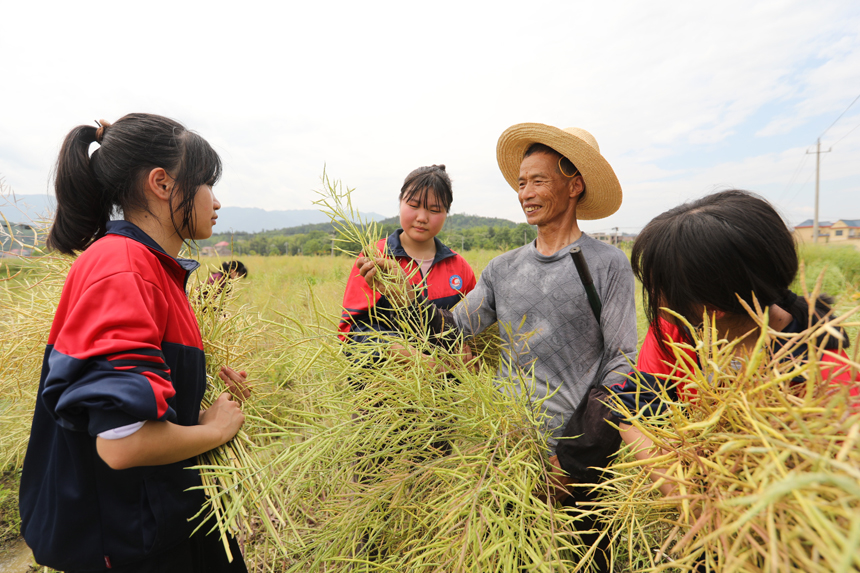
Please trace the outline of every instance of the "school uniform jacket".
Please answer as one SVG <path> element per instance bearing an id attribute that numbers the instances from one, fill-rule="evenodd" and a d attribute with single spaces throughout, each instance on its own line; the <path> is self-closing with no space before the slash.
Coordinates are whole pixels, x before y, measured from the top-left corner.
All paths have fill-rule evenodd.
<path id="1" fill-rule="evenodd" d="M 625 380 L 609 387 L 630 412 L 644 412 L 650 415 L 656 415 L 666 410 L 667 406 L 661 396 L 664 389 L 671 400 L 695 400 L 695 388 L 687 387 L 683 379 L 675 380 L 683 375 L 672 350 L 659 346 L 655 328 L 650 326 L 637 359 L 637 367 Z M 851 371 L 847 354 L 836 339 L 830 339 L 826 347 L 832 354 L 822 355 L 820 364 L 822 377 L 834 385 L 847 385 L 851 397 L 860 397 L 860 374 Z M 685 329 L 660 318 L 660 328 L 668 343 L 689 340 L 690 336 Z M 687 363 L 687 367 L 700 367 L 699 356 L 691 349 L 679 349 L 682 359 Z M 803 332 L 804 328 L 796 317 L 781 331 L 790 334 Z M 791 355 L 798 358 L 806 357 L 808 347 L 803 343 L 792 350 Z M 783 340 L 773 340 L 774 351 L 782 346 Z M 625 421 L 624 417 L 615 411 L 616 421 Z M 860 402 L 854 402 L 854 407 L 860 410 Z"/>
<path id="2" fill-rule="evenodd" d="M 398 229 L 387 238 L 379 241 L 377 247 L 379 251 L 395 258 L 407 275 L 414 273 L 410 280 L 413 285 L 422 285 L 421 295 L 437 307 L 448 310 L 457 304 L 476 284 L 475 275 L 468 263 L 459 255 L 434 237 L 436 252 L 432 265 L 425 279 L 417 264 L 406 252 L 400 240 L 402 229 Z M 340 340 L 346 340 L 348 333 L 351 341 L 360 342 L 363 338 L 362 332 L 387 331 L 396 330 L 392 305 L 388 299 L 370 288 L 364 278 L 360 276 L 357 266 L 353 265 L 349 275 L 343 301 L 343 313 L 338 327 Z"/>
<path id="3" fill-rule="evenodd" d="M 40 564 L 63 570 L 99 570 L 128 564 L 176 545 L 189 537 L 193 526 L 187 521 L 199 511 L 205 498 L 200 490 L 185 491 L 201 484 L 198 472 L 186 468 L 196 463 L 194 458 L 169 465 L 113 470 L 97 455 L 96 436 L 101 432 L 142 421 L 166 421 L 185 426 L 197 425 L 200 405 L 206 386 L 205 359 L 199 327 L 184 290 L 188 276 L 199 265 L 195 261 L 173 258 L 136 226 L 126 221 L 111 221 L 106 235 L 78 256 L 67 277 L 45 351 L 38 396 L 20 485 L 20 508 L 23 536 Z"/>

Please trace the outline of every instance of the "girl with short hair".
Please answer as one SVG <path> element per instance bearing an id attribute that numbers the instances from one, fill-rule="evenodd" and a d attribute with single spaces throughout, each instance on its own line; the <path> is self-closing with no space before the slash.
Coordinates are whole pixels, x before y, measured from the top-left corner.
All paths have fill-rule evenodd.
<path id="1" fill-rule="evenodd" d="M 642 284 L 645 310 L 650 326 L 637 360 L 637 371 L 628 379 L 610 388 L 630 412 L 658 413 L 667 408 L 660 398 L 664 387 L 672 399 L 688 400 L 695 396 L 695 389 L 675 381 L 681 374 L 669 344 L 673 342 L 692 342 L 692 336 L 681 322 L 661 309 L 668 308 L 682 316 L 690 325 L 702 324 L 704 312 L 709 315 L 720 339 L 739 340 L 736 352 L 742 354 L 753 353 L 761 329 L 742 304 L 768 310 L 769 329 L 787 334 L 800 333 L 826 318 L 832 318 L 832 299 L 824 295 L 816 299 L 811 314 L 808 301 L 789 290 L 800 266 L 793 236 L 773 206 L 755 194 L 739 190 L 727 190 L 675 207 L 652 220 L 638 236 L 633 246 L 631 260 L 633 271 Z M 831 383 L 849 385 L 851 395 L 857 396 L 860 387 L 849 369 L 842 368 L 850 341 L 840 327 L 838 335 L 820 340 L 830 352 L 821 358 L 825 377 L 832 368 Z M 653 443 L 634 427 L 620 419 L 621 438 L 629 445 L 637 444 L 637 458 L 651 457 Z M 691 365 L 698 364 L 698 355 L 687 349 L 681 358 Z M 792 349 L 791 357 L 805 356 L 808 349 L 804 346 Z M 777 352 L 784 342 L 775 338 L 767 352 Z M 666 480 L 660 490 L 667 494 L 675 485 Z"/>

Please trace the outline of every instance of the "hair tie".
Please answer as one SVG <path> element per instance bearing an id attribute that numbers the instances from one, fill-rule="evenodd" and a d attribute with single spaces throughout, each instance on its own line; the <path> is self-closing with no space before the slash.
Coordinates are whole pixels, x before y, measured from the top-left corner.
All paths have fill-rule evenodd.
<path id="1" fill-rule="evenodd" d="M 101 144 L 105 133 L 108 128 L 111 127 L 111 123 L 110 123 L 103 119 L 99 120 L 96 120 L 96 124 L 99 126 L 96 131 L 95 140 L 97 143 Z"/>

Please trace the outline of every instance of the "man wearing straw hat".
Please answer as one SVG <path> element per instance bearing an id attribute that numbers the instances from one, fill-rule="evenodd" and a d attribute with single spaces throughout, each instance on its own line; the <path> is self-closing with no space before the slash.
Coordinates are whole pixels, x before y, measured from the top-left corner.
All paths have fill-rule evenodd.
<path id="1" fill-rule="evenodd" d="M 603 467 L 621 442 L 617 431 L 604 421 L 611 416 L 601 402 L 605 387 L 622 380 L 635 358 L 637 339 L 633 275 L 627 257 L 618 249 L 585 235 L 579 228 L 578 219 L 602 219 L 616 212 L 622 201 L 621 185 L 590 132 L 577 128 L 561 129 L 537 123 L 523 123 L 505 129 L 497 144 L 497 159 L 504 178 L 515 191 L 529 224 L 538 226 L 536 241 L 492 259 L 475 287 L 453 311 L 435 311 L 430 328 L 440 334 L 453 326 L 469 338 L 497 322 L 505 344 L 497 376 L 513 380 L 521 393 L 534 381 L 533 397 L 549 417 L 548 428 L 552 433 L 550 463 L 568 474 L 561 484 L 595 482 L 600 474 L 591 467 Z M 590 271 L 600 304 L 592 305 L 569 251 L 578 246 Z M 605 554 L 608 539 L 601 539 L 593 563 L 601 570 L 610 570 Z M 371 281 L 380 260 L 359 263 L 360 273 Z M 565 504 L 590 500 L 589 495 L 574 488 Z M 593 521 L 582 519 L 582 529 L 592 529 Z M 596 535 L 582 537 L 589 543 L 598 540 Z"/>

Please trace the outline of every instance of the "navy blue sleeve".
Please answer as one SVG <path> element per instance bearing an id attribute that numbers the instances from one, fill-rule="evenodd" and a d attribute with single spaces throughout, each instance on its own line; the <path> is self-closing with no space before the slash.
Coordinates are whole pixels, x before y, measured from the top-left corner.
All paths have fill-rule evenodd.
<path id="1" fill-rule="evenodd" d="M 93 436 L 108 430 L 145 420 L 176 421 L 176 413 L 169 404 L 169 398 L 174 394 L 170 380 L 169 371 L 162 358 L 144 362 L 139 366 L 118 365 L 108 357 L 100 357 L 84 360 L 68 356 L 49 346 L 47 361 L 49 369 L 41 399 L 43 403 L 57 423 L 70 430 L 86 431 Z M 163 396 L 164 403 L 161 407 L 153 391 L 152 377 L 158 379 L 164 387 Z"/>
<path id="2" fill-rule="evenodd" d="M 641 415 L 645 417 L 655 417 L 665 412 L 668 406 L 666 399 L 674 401 L 678 399 L 675 384 L 667 384 L 665 380 L 651 374 L 633 371 L 620 382 L 608 387 L 609 393 L 617 400 L 612 412 L 616 422 L 628 422 L 632 418 Z"/>

